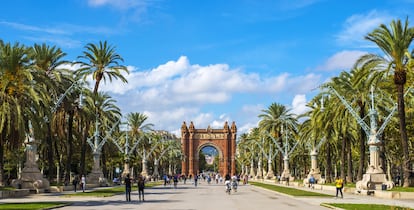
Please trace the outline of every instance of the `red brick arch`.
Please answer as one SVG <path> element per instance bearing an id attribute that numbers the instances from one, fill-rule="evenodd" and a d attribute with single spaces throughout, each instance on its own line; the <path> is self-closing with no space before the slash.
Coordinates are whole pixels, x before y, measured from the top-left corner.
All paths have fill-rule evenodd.
<path id="1" fill-rule="evenodd" d="M 192 121 L 188 128 L 184 121 L 181 127 L 181 145 L 184 156 L 182 163 L 182 174 L 194 176 L 196 174 L 200 173 L 199 168 L 199 153 L 202 148 L 206 146 L 211 146 L 215 148 L 219 151 L 220 160 L 218 166 L 218 171 L 221 175 L 230 174 L 236 174 L 236 165 L 235 160 L 237 128 L 235 122 L 232 123 L 231 128 L 226 121 L 222 129 L 212 129 L 209 127 L 206 129 L 196 129 Z"/>

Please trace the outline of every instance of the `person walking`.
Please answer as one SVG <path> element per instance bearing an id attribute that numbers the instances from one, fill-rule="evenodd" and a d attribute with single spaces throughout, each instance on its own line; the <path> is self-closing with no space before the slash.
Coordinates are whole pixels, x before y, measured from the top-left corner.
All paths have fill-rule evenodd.
<path id="1" fill-rule="evenodd" d="M 311 173 L 309 180 L 308 179 L 309 184 L 309 188 L 311 189 L 315 189 L 314 188 L 316 181 L 313 175 Z"/>
<path id="2" fill-rule="evenodd" d="M 341 198 L 343 198 L 343 194 L 342 190 L 343 186 L 343 179 L 338 176 L 337 176 L 335 181 L 336 191 L 336 199 L 338 196 L 338 192 L 340 192 L 341 196 Z"/>
<path id="3" fill-rule="evenodd" d="M 194 184 L 196 188 L 197 186 L 198 178 L 198 174 L 195 174 L 194 177 Z"/>
<path id="4" fill-rule="evenodd" d="M 186 184 L 187 177 L 184 173 L 183 178 L 184 184 Z"/>
<path id="5" fill-rule="evenodd" d="M 173 178 L 174 188 L 176 189 L 177 188 L 178 180 L 178 174 L 176 174 Z"/>
<path id="6" fill-rule="evenodd" d="M 82 175 L 81 180 L 81 187 L 83 192 L 85 192 L 86 186 L 86 179 L 84 175 Z"/>
<path id="7" fill-rule="evenodd" d="M 74 192 L 78 191 L 77 190 L 77 186 L 79 181 L 78 180 L 78 176 L 75 176 L 73 179 L 72 184 L 74 188 Z"/>
<path id="8" fill-rule="evenodd" d="M 144 194 L 145 182 L 144 178 L 140 175 L 138 178 L 138 183 L 137 181 L 138 187 L 139 201 L 141 201 L 141 195 L 142 197 L 142 201 L 146 201 L 144 199 Z"/>
<path id="9" fill-rule="evenodd" d="M 127 174 L 124 181 L 125 185 L 126 193 L 126 201 L 129 201 L 130 203 L 131 199 L 131 179 L 129 174 Z"/>

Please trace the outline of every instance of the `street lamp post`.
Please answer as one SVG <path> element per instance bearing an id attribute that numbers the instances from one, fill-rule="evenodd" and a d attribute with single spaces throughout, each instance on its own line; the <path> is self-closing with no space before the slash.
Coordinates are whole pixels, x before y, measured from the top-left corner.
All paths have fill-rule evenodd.
<path id="1" fill-rule="evenodd" d="M 281 179 L 288 180 L 289 180 L 293 178 L 290 173 L 289 164 L 289 157 L 296 147 L 298 145 L 299 141 L 297 141 L 293 147 L 289 149 L 288 136 L 288 130 L 287 128 L 284 134 L 285 134 L 285 140 L 284 149 L 282 149 L 274 138 L 268 132 L 268 137 L 270 137 L 276 146 L 279 151 L 280 152 L 282 153 L 284 162 L 284 168 L 281 177 Z M 283 126 L 282 124 L 281 132 L 283 135 Z"/>
<path id="2" fill-rule="evenodd" d="M 390 113 L 386 118 L 383 123 L 379 129 L 377 129 L 377 118 L 378 114 L 374 107 L 374 98 L 373 87 L 371 87 L 371 106 L 369 112 L 370 125 L 369 127 L 353 109 L 345 99 L 345 98 L 338 93 L 333 87 L 327 86 L 340 100 L 345 106 L 351 114 L 357 121 L 357 122 L 362 128 L 368 137 L 368 143 L 370 154 L 370 159 L 369 166 L 366 172 L 363 176 L 363 179 L 357 182 L 356 185 L 357 190 L 361 191 L 364 190 L 372 190 L 376 189 L 383 184 L 387 185 L 387 189 L 392 189 L 394 186 L 394 182 L 387 180 L 386 176 L 382 168 L 379 163 L 379 148 L 381 144 L 379 137 L 383 132 L 386 126 L 390 121 L 397 108 L 397 104 L 395 104 Z"/>
<path id="3" fill-rule="evenodd" d="M 128 135 L 129 129 L 129 125 L 127 122 L 127 127 L 126 131 L 125 142 L 124 146 L 122 147 L 118 141 L 113 140 L 113 142 L 117 147 L 122 154 L 123 152 L 124 157 L 124 161 L 125 161 L 124 165 L 124 169 L 122 173 L 122 177 L 126 177 L 127 174 L 130 174 L 133 178 L 133 174 L 131 174 L 130 169 L 129 163 L 130 161 L 130 157 L 133 151 L 135 151 L 136 148 L 143 138 L 140 138 L 130 147 Z"/>
<path id="4" fill-rule="evenodd" d="M 87 179 L 88 183 L 95 184 L 107 184 L 107 181 L 103 174 L 100 164 L 100 158 L 102 150 L 102 148 L 112 134 L 116 127 L 119 123 L 120 121 L 116 122 L 110 130 L 111 131 L 107 132 L 105 137 L 100 136 L 99 127 L 100 123 L 99 122 L 99 116 L 100 115 L 96 114 L 95 125 L 95 130 L 94 134 L 95 135 L 90 138 L 87 139 L 87 142 L 90 146 L 92 151 L 94 164 L 93 163 L 92 171 L 89 175 L 88 173 Z M 92 142 L 91 138 L 95 141 Z"/>

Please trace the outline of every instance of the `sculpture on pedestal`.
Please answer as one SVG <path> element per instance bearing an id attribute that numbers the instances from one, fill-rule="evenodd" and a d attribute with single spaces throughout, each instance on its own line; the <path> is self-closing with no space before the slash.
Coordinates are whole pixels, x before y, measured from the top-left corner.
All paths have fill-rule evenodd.
<path id="1" fill-rule="evenodd" d="M 24 163 L 24 167 L 21 173 L 21 178 L 12 181 L 12 186 L 19 188 L 34 190 L 37 192 L 41 192 L 45 190 L 49 189 L 50 185 L 49 181 L 47 179 L 43 178 L 43 174 L 41 173 L 37 164 L 36 155 L 37 157 L 37 147 L 38 143 L 35 140 L 34 135 L 33 128 L 29 120 L 29 134 L 28 134 L 25 142 L 26 148 L 26 162 Z"/>

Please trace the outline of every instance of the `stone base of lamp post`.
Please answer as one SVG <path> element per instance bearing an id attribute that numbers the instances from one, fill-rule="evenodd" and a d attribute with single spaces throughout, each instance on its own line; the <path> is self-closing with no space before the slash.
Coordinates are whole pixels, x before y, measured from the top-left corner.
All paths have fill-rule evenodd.
<path id="1" fill-rule="evenodd" d="M 324 184 L 326 180 L 322 179 L 322 176 L 320 172 L 319 168 L 316 169 L 312 169 L 307 176 L 308 177 L 304 179 L 303 182 L 305 186 L 309 184 L 309 180 L 312 175 L 315 179 L 316 183 L 320 184 Z"/>
<path id="2" fill-rule="evenodd" d="M 366 190 L 388 190 L 393 188 L 394 187 L 394 183 L 392 181 L 388 181 L 386 178 L 386 174 L 382 173 L 367 173 L 363 175 L 363 179 L 359 181 L 356 183 L 356 187 L 357 191 Z M 383 188 L 385 184 L 386 188 L 386 189 Z"/>
<path id="3" fill-rule="evenodd" d="M 48 180 L 44 178 L 43 177 L 43 176 L 38 168 L 24 168 L 22 171 L 21 177 L 22 178 L 13 180 L 11 184 L 14 187 L 18 189 L 27 189 L 35 191 L 37 193 L 42 193 L 46 190 L 49 190 L 50 186 L 50 184 Z"/>
<path id="4" fill-rule="evenodd" d="M 123 177 L 121 178 L 125 178 L 128 174 L 131 176 L 133 175 L 131 174 L 130 173 L 129 163 L 125 163 L 124 165 L 124 169 L 121 175 Z"/>
<path id="5" fill-rule="evenodd" d="M 275 177 L 273 170 L 269 170 L 267 174 L 266 175 L 266 179 L 274 179 Z"/>
<path id="6" fill-rule="evenodd" d="M 281 183 L 287 184 L 290 182 L 288 181 L 293 181 L 294 177 L 292 177 L 289 171 L 284 170 L 281 175 L 280 179 Z"/>
<path id="7" fill-rule="evenodd" d="M 380 142 L 377 140 L 375 135 L 371 135 L 368 143 L 370 152 L 370 165 L 367 170 L 367 172 L 363 175 L 363 179 L 359 181 L 356 183 L 356 187 L 357 191 L 366 190 L 382 190 L 385 186 L 387 188 L 383 190 L 392 189 L 394 187 L 394 183 L 393 182 L 386 179 L 386 175 L 383 170 L 379 163 L 379 152 Z"/>
<path id="8" fill-rule="evenodd" d="M 257 172 L 256 176 L 254 177 L 257 179 L 263 179 L 263 175 L 262 170 L 258 169 Z"/>
<path id="9" fill-rule="evenodd" d="M 251 168 L 250 171 L 249 176 L 250 178 L 254 178 L 255 176 L 255 172 L 253 168 Z"/>
<path id="10" fill-rule="evenodd" d="M 106 178 L 104 178 L 102 171 L 93 171 L 87 175 L 86 179 L 86 183 L 89 184 L 97 185 L 102 186 L 108 186 L 109 184 Z"/>
<path id="11" fill-rule="evenodd" d="M 100 154 L 101 153 L 97 152 L 93 154 L 94 166 L 93 164 L 92 172 L 86 176 L 86 183 L 89 184 L 97 185 L 102 186 L 108 186 L 109 184 L 106 178 L 105 179 L 102 170 L 100 166 Z"/>

